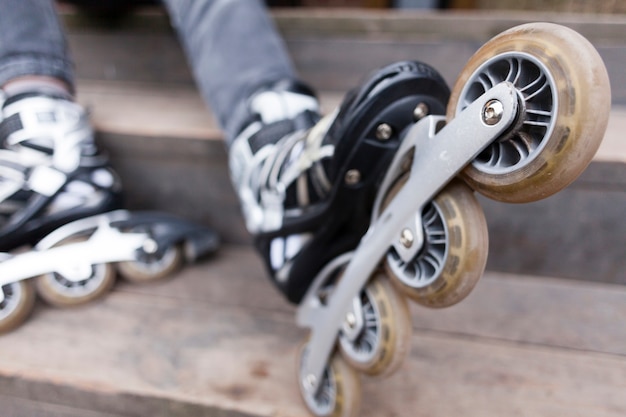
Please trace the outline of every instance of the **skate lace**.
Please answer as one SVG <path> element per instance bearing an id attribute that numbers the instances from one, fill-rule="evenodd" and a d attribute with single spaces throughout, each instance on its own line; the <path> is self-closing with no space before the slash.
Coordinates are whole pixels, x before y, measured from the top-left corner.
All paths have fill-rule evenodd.
<path id="1" fill-rule="evenodd" d="M 284 137 L 276 143 L 266 145 L 255 153 L 247 165 L 247 170 L 239 188 L 248 228 L 252 232 L 277 230 L 281 227 L 284 215 L 297 215 L 307 206 L 324 197 L 330 188 L 330 184 L 319 161 L 333 156 L 335 146 L 322 144 L 328 124 L 321 121 L 309 131 L 298 131 Z M 291 188 L 295 191 L 296 206 L 286 208 L 287 194 Z M 309 179 L 316 185 L 315 190 L 311 190 L 308 185 Z"/>
<path id="2" fill-rule="evenodd" d="M 265 190 L 280 190 L 283 198 L 285 192 L 292 184 L 297 182 L 296 193 L 297 209 L 305 207 L 313 203 L 311 197 L 323 198 L 330 189 L 330 184 L 324 171 L 318 163 L 323 159 L 332 157 L 334 150 L 334 146 L 328 144 L 323 146 L 323 140 L 327 131 L 327 118 L 319 123 L 308 132 L 287 136 L 282 143 L 278 142 L 277 146 L 280 151 L 275 153 L 272 161 L 268 165 L 272 167 L 267 177 L 263 176 L 260 178 L 267 178 Z M 314 190 L 308 190 L 308 179 L 312 179 L 312 183 L 318 185 Z"/>

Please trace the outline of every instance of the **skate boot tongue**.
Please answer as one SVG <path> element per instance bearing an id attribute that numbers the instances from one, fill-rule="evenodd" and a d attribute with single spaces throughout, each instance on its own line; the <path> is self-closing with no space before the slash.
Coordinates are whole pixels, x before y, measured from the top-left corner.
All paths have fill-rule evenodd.
<path id="1" fill-rule="evenodd" d="M 329 188 L 323 170 L 319 171 L 318 162 L 332 154 L 332 149 L 321 146 L 322 137 L 311 136 L 311 129 L 319 120 L 319 104 L 312 92 L 306 86 L 293 82 L 280 82 L 253 95 L 248 103 L 248 116 L 243 128 L 233 141 L 229 151 L 231 178 L 240 198 L 248 230 L 253 233 L 277 229 L 282 225 L 284 216 L 292 212 L 300 212 L 308 206 L 320 200 Z"/>

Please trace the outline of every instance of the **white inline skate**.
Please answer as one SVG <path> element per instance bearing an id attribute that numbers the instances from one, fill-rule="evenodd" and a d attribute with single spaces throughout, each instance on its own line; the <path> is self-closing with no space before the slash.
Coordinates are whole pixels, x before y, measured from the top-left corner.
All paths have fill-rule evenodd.
<path id="1" fill-rule="evenodd" d="M 134 213 L 122 210 L 121 187 L 118 178 L 108 165 L 106 158 L 96 152 L 93 142 L 93 134 L 83 109 L 78 105 L 62 98 L 35 94 L 22 94 L 3 102 L 0 123 L 0 138 L 2 142 L 0 153 L 0 333 L 13 329 L 27 318 L 33 307 L 36 294 L 53 306 L 72 306 L 82 304 L 102 296 L 110 290 L 116 279 L 116 272 L 134 283 L 160 279 L 177 269 L 184 259 L 192 261 L 217 249 L 218 239 L 214 232 L 171 215 L 150 212 Z"/>
<path id="2" fill-rule="evenodd" d="M 593 46 L 575 31 L 554 24 L 540 23 L 519 26 L 504 32 L 484 45 L 466 65 L 450 94 L 438 74 L 424 64 L 408 62 L 388 66 L 346 99 L 338 111 L 323 121 L 285 155 L 266 157 L 271 168 L 260 162 L 257 174 L 271 173 L 263 184 L 236 182 L 239 192 L 254 197 L 260 207 L 270 214 L 256 223 L 255 240 L 275 282 L 291 302 L 298 303 L 297 323 L 311 331 L 300 350 L 298 381 L 305 403 L 314 416 L 359 416 L 360 392 L 359 373 L 371 375 L 389 374 L 397 368 L 410 348 L 411 324 L 406 299 L 434 308 L 451 306 L 467 296 L 483 273 L 487 259 L 488 237 L 485 217 L 473 191 L 499 201 L 521 203 L 544 199 L 569 185 L 588 166 L 604 135 L 610 110 L 610 86 L 605 66 Z M 298 176 L 285 174 L 295 165 L 307 168 Z M 313 187 L 317 198 L 289 198 L 290 194 L 307 197 Z"/>

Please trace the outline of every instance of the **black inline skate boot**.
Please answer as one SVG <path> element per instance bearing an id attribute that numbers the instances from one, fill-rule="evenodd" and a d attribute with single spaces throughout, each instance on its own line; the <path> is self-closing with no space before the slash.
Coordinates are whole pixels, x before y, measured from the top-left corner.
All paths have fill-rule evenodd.
<path id="1" fill-rule="evenodd" d="M 25 245 L 32 246 L 50 232 L 71 221 L 116 209 L 121 207 L 121 186 L 117 177 L 109 167 L 106 158 L 98 153 L 94 144 L 93 132 L 84 108 L 66 98 L 38 93 L 25 93 L 10 97 L 1 103 L 0 130 L 0 252 L 7 252 Z"/>
<path id="2" fill-rule="evenodd" d="M 354 249 L 368 228 L 377 189 L 392 158 L 401 143 L 405 129 L 427 114 L 444 114 L 450 91 L 443 79 L 432 67 L 419 62 L 408 61 L 393 64 L 379 70 L 360 87 L 350 92 L 336 111 L 320 120 L 313 95 L 302 88 L 297 90 L 287 85 L 280 85 L 251 97 L 250 110 L 258 119 L 246 126 L 234 141 L 230 151 L 230 165 L 233 182 L 241 200 L 248 230 L 253 234 L 255 242 L 275 283 L 291 302 L 299 303 L 316 275 L 326 264 L 339 255 Z M 282 116 L 264 117 L 260 110 L 275 112 L 288 108 L 292 113 L 284 112 Z"/>
<path id="3" fill-rule="evenodd" d="M 113 286 L 118 275 L 131 282 L 146 283 L 168 277 L 186 262 L 192 262 L 215 251 L 219 242 L 216 233 L 210 229 L 166 213 L 152 212 L 132 212 L 122 209 L 121 186 L 116 174 L 111 170 L 105 157 L 97 151 L 93 138 L 93 132 L 84 110 L 68 97 L 37 93 L 13 95 L 0 106 L 0 235 L 0 333 L 10 331 L 23 323 L 32 311 L 37 296 L 54 307 L 70 307 L 84 304 L 106 295 Z"/>

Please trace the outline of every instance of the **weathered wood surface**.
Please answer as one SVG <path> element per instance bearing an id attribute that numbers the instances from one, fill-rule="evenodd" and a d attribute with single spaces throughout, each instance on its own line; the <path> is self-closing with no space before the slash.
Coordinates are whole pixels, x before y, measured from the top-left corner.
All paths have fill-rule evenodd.
<path id="1" fill-rule="evenodd" d="M 111 416 L 306 416 L 295 385 L 295 349 L 305 332 L 294 325 L 294 307 L 286 304 L 266 279 L 258 259 L 248 247 L 227 247 L 212 259 L 185 269 L 172 280 L 148 286 L 117 285 L 115 292 L 101 302 L 78 309 L 57 310 L 41 305 L 26 326 L 0 339 L 0 402 L 10 404 L 16 411 L 13 417 L 49 415 L 37 410 L 52 410 L 59 415 Z M 488 273 L 469 298 L 454 308 L 443 310 L 412 309 L 414 328 L 411 355 L 397 374 L 385 380 L 364 378 L 363 416 L 498 417 L 503 415 L 540 417 L 567 416 L 621 417 L 626 414 L 626 328 L 622 325 L 626 312 L 626 290 L 618 286 Z"/>
<path id="2" fill-rule="evenodd" d="M 255 255 L 246 247 L 229 247 L 210 261 L 188 268 L 171 281 L 148 286 L 119 285 L 105 301 L 77 309 L 55 310 L 41 304 L 25 327 L 0 339 L 0 415 L 14 417 L 242 416 L 307 417 L 295 387 L 295 348 L 305 333 L 294 325 L 294 308 L 286 304 L 268 282 Z M 454 308 L 436 311 L 413 307 L 414 334 L 410 358 L 396 375 L 386 380 L 364 379 L 364 417 L 420 416 L 621 417 L 626 415 L 626 326 L 626 290 L 621 286 L 488 273 L 468 299 Z M 220 138 L 194 87 L 182 53 L 171 32 L 142 28 L 139 32 L 71 30 L 70 42 L 77 58 L 80 98 L 93 109 L 94 120 L 138 208 L 167 208 L 194 219 L 227 229 L 234 229 L 235 242 L 246 238 L 225 169 L 224 149 L 204 138 Z M 608 141 L 575 189 L 546 206 L 486 207 L 492 233 L 491 265 L 511 267 L 512 261 L 533 263 L 570 264 L 569 269 L 622 272 L 624 195 L 623 118 L 612 117 Z M 372 67 L 397 59 L 427 57 L 450 81 L 483 39 L 472 36 L 454 39 L 377 33 L 318 38 L 289 26 L 292 16 L 276 17 L 300 70 L 316 87 L 343 90 L 352 86 Z M 579 24 L 597 41 L 612 77 L 614 100 L 624 103 L 624 63 L 623 24 L 618 17 L 602 17 L 607 20 L 590 26 Z M 428 17 L 426 27 L 417 20 L 381 21 L 388 28 L 444 28 L 444 20 L 458 28 L 473 27 L 492 32 L 494 21 L 448 15 Z M 358 23 L 374 29 L 380 24 L 368 18 Z M 310 28 L 317 30 L 323 22 L 312 20 Z M 137 55 L 151 49 L 159 54 Z"/>
<path id="3" fill-rule="evenodd" d="M 469 58 L 481 45 L 500 32 L 519 24 L 537 21 L 556 22 L 570 27 L 584 35 L 594 44 L 605 61 L 612 83 L 612 99 L 615 104 L 626 104 L 626 76 L 623 70 L 626 54 L 624 35 L 626 31 L 626 15 L 593 15 L 554 13 L 504 12 L 491 13 L 477 12 L 433 12 L 302 9 L 273 10 L 272 15 L 301 77 L 317 89 L 344 91 L 356 85 L 369 71 L 398 60 L 415 59 L 423 61 L 437 68 L 451 85 Z M 91 22 L 78 19 L 71 11 L 63 16 L 69 27 L 69 42 L 76 64 L 78 78 L 85 80 L 152 82 L 160 84 L 193 85 L 194 81 L 185 56 L 172 28 L 163 12 L 148 11 L 128 18 L 111 27 L 100 27 Z"/>
<path id="4" fill-rule="evenodd" d="M 114 167 L 123 179 L 129 208 L 166 210 L 216 228 L 224 239 L 233 244 L 250 242 L 240 214 L 238 201 L 233 191 L 228 173 L 226 150 L 211 114 L 194 89 L 126 82 L 89 82 L 79 84 L 79 99 L 91 109 L 101 146 L 110 155 Z M 493 270 L 618 283 L 626 283 L 626 262 L 624 239 L 626 228 L 623 215 L 626 204 L 626 142 L 622 139 L 626 126 L 626 107 L 613 107 L 605 138 L 592 164 L 574 184 L 563 192 L 546 200 L 531 204 L 509 205 L 482 199 L 490 231 L 491 253 L 488 266 Z M 324 92 L 321 96 L 324 111 L 329 112 L 341 99 L 342 93 Z"/>
<path id="5" fill-rule="evenodd" d="M 211 111 L 202 100 L 197 90 L 192 87 L 186 87 L 136 82 L 79 81 L 78 86 L 78 100 L 89 109 L 95 128 L 102 133 L 142 137 L 177 138 L 184 148 L 184 139 L 222 141 L 222 133 L 213 116 Z M 593 161 L 626 163 L 626 143 L 623 139 L 623 133 L 626 128 L 626 106 L 614 106 L 611 110 L 606 135 Z M 323 114 L 331 113 L 340 103 L 346 91 L 321 91 L 319 95 Z M 606 177 L 603 181 L 621 181 L 622 178 Z"/>

